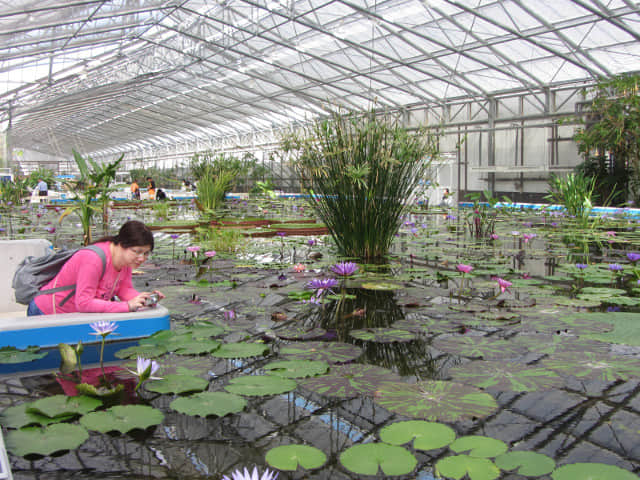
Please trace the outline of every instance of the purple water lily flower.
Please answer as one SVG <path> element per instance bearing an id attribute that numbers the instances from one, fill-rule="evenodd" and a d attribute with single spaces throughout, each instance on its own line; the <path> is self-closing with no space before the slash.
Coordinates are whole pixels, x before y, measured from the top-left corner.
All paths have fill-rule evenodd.
<path id="1" fill-rule="evenodd" d="M 236 314 L 234 310 L 225 310 L 223 314 L 224 319 L 227 321 L 234 320 L 236 316 Z"/>
<path id="2" fill-rule="evenodd" d="M 339 282 L 337 279 L 332 278 L 328 278 L 324 279 L 315 278 L 308 282 L 305 288 L 316 290 L 316 297 L 323 295 L 326 291 L 337 286 Z"/>
<path id="3" fill-rule="evenodd" d="M 336 274 L 344 277 L 353 275 L 359 268 L 357 264 L 353 262 L 340 262 L 331 267 L 331 271 Z"/>
<path id="4" fill-rule="evenodd" d="M 102 321 L 91 323 L 90 326 L 94 331 L 94 333 L 89 333 L 92 335 L 99 335 L 105 337 L 110 334 L 114 332 L 119 326 L 114 322 Z"/>
<path id="5" fill-rule="evenodd" d="M 316 244 L 316 240 L 314 239 L 309 239 L 307 242 L 307 244 L 311 247 L 315 245 Z"/>
<path id="6" fill-rule="evenodd" d="M 640 260 L 640 253 L 633 252 L 629 252 L 626 256 L 630 262 L 634 263 Z"/>
<path id="7" fill-rule="evenodd" d="M 174 240 L 178 238 L 179 236 L 179 234 L 172 234 L 171 233 L 170 238 Z"/>
<path id="8" fill-rule="evenodd" d="M 615 263 L 613 264 L 609 264 L 608 269 L 611 271 L 619 271 L 623 270 L 623 267 L 620 265 Z"/>
<path id="9" fill-rule="evenodd" d="M 575 267 L 581 270 L 588 268 L 588 265 L 583 263 L 576 263 Z"/>

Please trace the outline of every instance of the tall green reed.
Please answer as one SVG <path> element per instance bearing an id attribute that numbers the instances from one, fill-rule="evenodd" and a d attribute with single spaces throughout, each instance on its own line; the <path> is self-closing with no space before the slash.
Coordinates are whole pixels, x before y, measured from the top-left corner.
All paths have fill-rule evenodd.
<path id="1" fill-rule="evenodd" d="M 411 134 L 389 117 L 372 112 L 342 115 L 334 111 L 329 118 L 317 120 L 300 134 L 291 134 L 283 137 L 282 146 L 285 151 L 298 153 L 295 163 L 303 188 L 310 194 L 310 204 L 329 231 L 342 255 L 372 261 L 386 255 L 400 226 L 403 214 L 409 206 L 407 201 L 420 182 L 428 173 L 431 161 L 438 151 L 436 134 L 426 130 Z"/>

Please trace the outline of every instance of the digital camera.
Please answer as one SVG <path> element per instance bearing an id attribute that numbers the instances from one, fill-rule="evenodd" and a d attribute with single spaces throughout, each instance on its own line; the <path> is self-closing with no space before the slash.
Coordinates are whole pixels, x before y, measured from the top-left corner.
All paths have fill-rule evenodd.
<path id="1" fill-rule="evenodd" d="M 158 302 L 159 298 L 158 294 L 154 293 L 147 297 L 145 301 L 145 306 L 155 306 Z"/>

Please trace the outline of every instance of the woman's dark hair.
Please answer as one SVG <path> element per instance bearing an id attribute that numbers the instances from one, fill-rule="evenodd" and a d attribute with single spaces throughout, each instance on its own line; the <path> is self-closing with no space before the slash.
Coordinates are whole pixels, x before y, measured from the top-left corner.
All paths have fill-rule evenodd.
<path id="1" fill-rule="evenodd" d="M 135 220 L 130 220 L 122 225 L 117 235 L 113 236 L 109 236 L 99 239 L 96 243 L 108 241 L 125 248 L 140 246 L 150 246 L 152 251 L 154 248 L 154 239 L 151 230 L 142 222 Z"/>

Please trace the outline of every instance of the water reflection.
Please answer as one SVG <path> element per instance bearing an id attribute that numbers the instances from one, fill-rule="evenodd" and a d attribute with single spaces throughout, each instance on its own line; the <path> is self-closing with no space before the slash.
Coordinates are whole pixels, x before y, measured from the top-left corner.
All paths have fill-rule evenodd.
<path id="1" fill-rule="evenodd" d="M 416 339 L 408 342 L 400 342 L 384 343 L 372 341 L 363 341 L 352 338 L 350 332 L 357 329 L 390 328 L 394 323 L 405 318 L 404 312 L 397 302 L 393 290 L 373 290 L 361 288 L 347 288 L 342 291 L 342 298 L 323 305 L 300 319 L 307 329 L 319 327 L 327 330 L 327 338 L 356 345 L 363 349 L 363 354 L 358 361 L 391 369 L 403 376 L 415 376 L 421 379 L 436 377 L 436 367 L 429 351 L 427 337 L 422 334 L 416 334 Z"/>

